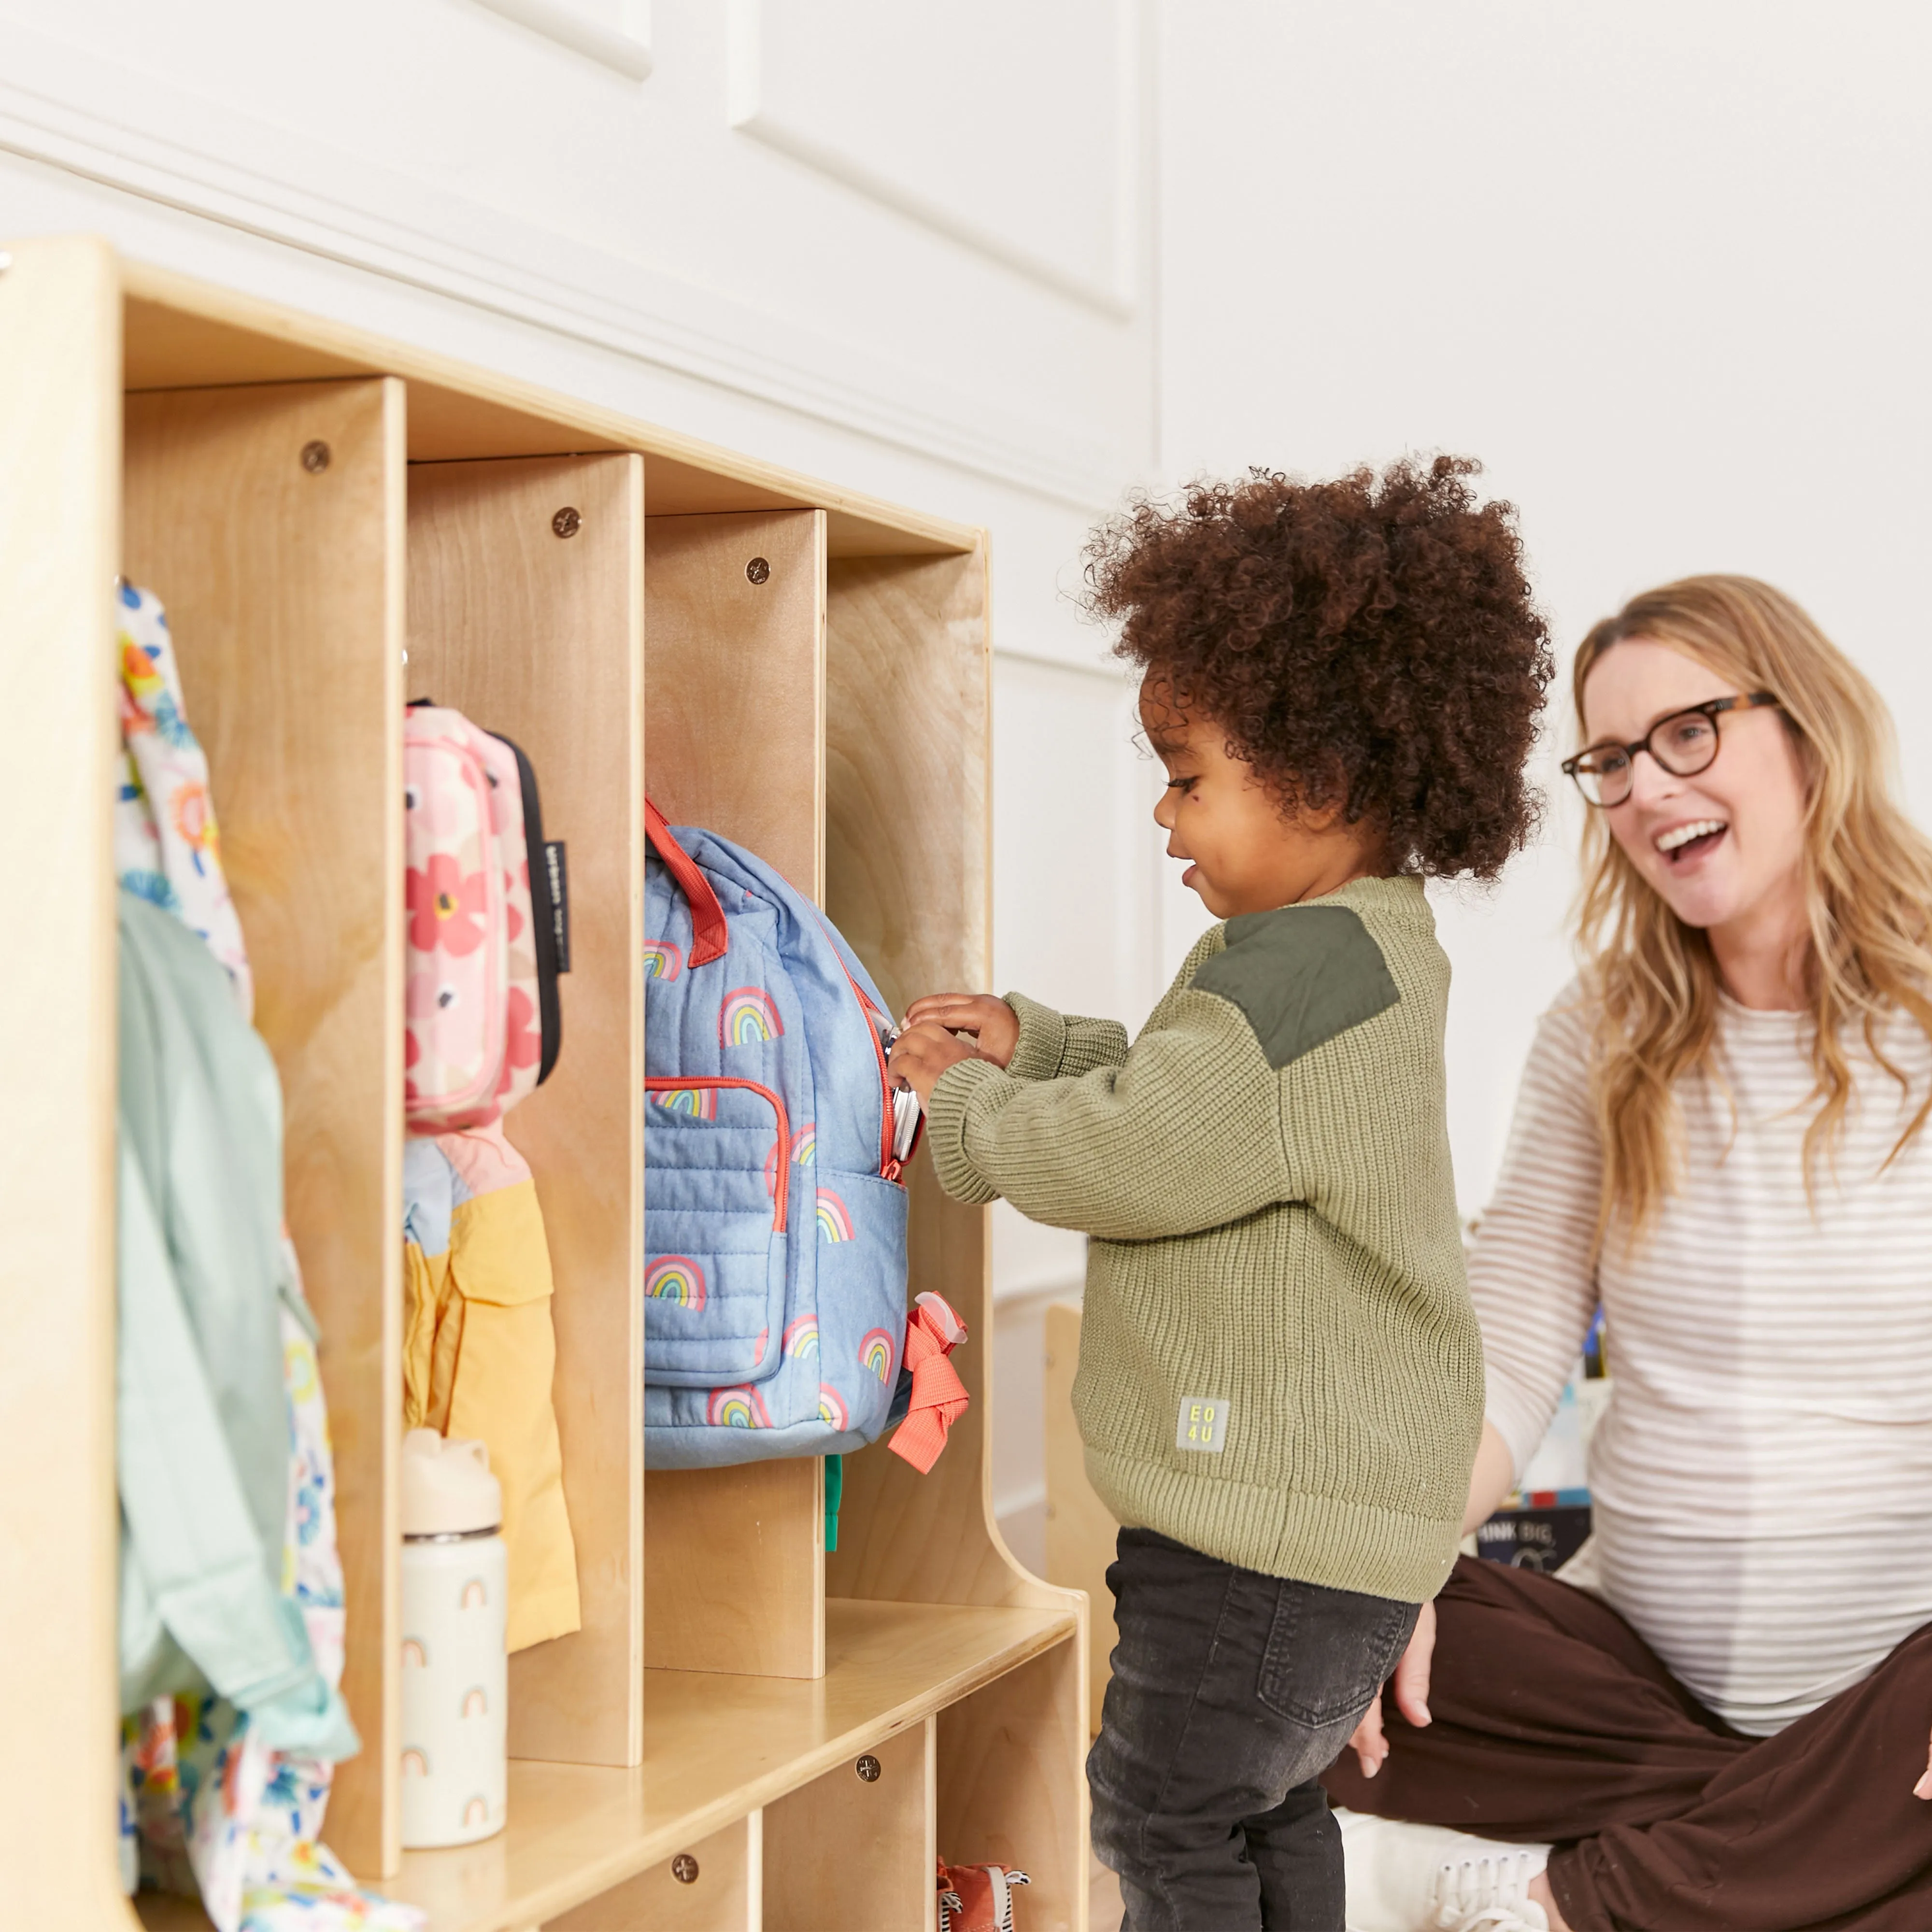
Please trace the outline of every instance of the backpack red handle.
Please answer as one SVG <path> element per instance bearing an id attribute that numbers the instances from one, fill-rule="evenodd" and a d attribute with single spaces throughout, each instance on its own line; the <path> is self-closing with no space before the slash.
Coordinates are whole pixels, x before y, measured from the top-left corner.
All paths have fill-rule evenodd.
<path id="1" fill-rule="evenodd" d="M 646 798 L 646 837 L 686 896 L 693 922 L 693 942 L 688 962 L 694 968 L 724 956 L 728 946 L 728 932 L 724 912 L 712 888 L 671 832 L 661 812 Z"/>

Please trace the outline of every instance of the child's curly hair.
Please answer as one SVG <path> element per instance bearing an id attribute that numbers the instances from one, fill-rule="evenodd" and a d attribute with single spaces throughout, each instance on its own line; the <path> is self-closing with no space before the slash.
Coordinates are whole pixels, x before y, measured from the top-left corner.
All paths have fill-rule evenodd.
<path id="1" fill-rule="evenodd" d="M 1438 455 L 1425 466 L 1408 460 L 1313 484 L 1257 469 L 1244 482 L 1196 483 L 1177 506 L 1141 500 L 1096 530 L 1085 551 L 1089 608 L 1124 623 L 1116 652 L 1144 669 L 1176 711 L 1202 714 L 1226 728 L 1230 753 L 1250 764 L 1288 811 L 1333 808 L 1379 832 L 1392 869 L 1428 876 L 1492 878 L 1535 829 L 1541 802 L 1523 776 L 1552 668 L 1546 626 L 1533 602 L 1510 505 L 1479 502 L 1467 482 L 1481 466 L 1472 459 Z"/>

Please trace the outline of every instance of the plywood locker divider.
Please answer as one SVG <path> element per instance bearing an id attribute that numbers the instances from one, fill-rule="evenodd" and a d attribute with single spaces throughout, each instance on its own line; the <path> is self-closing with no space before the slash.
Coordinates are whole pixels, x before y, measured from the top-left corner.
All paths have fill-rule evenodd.
<path id="1" fill-rule="evenodd" d="M 826 517 L 808 511 L 740 515 L 652 517 L 647 523 L 646 686 L 649 794 L 670 822 L 712 830 L 758 854 L 806 896 L 824 903 L 824 606 Z M 651 1472 L 646 1474 L 646 1658 L 652 1666 L 814 1678 L 824 1673 L 824 1478 L 820 1458 L 799 1457 L 717 1469 Z"/>
<path id="2" fill-rule="evenodd" d="M 938 1831 L 939 1854 L 953 1864 L 998 1863 L 1024 1869 L 1031 1881 L 1020 1906 L 1026 1932 L 1087 1932 L 1088 1872 L 1086 1780 L 1066 1777 L 1067 1765 L 1083 1762 L 1087 1747 L 1082 1654 L 1077 1645 L 1066 1642 L 1043 1653 L 938 1713 Z"/>
<path id="3" fill-rule="evenodd" d="M 0 280 L 0 578 L 8 590 L 0 656 L 17 736 L 0 766 L 0 808 L 8 829 L 6 894 L 19 922 L 0 953 L 0 991 L 19 1023 L 7 1053 L 9 1099 L 0 1168 L 0 1306 L 5 1310 L 6 1346 L 0 1350 L 0 1542 L 10 1554 L 0 1604 L 0 1657 L 24 1664 L 7 1676 L 8 1728 L 22 1744 L 0 1776 L 0 1856 L 10 1915 L 23 1924 L 97 1927 L 130 1922 L 115 1882 L 113 1738 L 116 1727 L 114 1426 L 115 914 L 110 831 L 117 751 L 110 594 L 119 559 L 119 292 L 113 259 L 99 243 L 74 241 L 22 245 Z"/>
<path id="4" fill-rule="evenodd" d="M 540 784 L 545 837 L 567 848 L 572 971 L 561 980 L 562 1048 L 552 1076 L 506 1118 L 506 1135 L 530 1163 L 544 1214 L 556 1288 L 552 1310 L 557 1350 L 554 1385 L 583 1618 L 581 1630 L 518 1652 L 510 1663 L 509 1739 L 512 1756 L 618 1766 L 635 1764 L 642 1752 L 643 1591 L 642 1532 L 641 1098 L 643 463 L 634 454 L 412 465 L 410 482 L 410 697 L 428 697 L 513 740 L 530 759 Z"/>
<path id="5" fill-rule="evenodd" d="M 773 1802 L 764 1812 L 764 1932 L 817 1932 L 838 1925 L 913 1932 L 936 1923 L 934 1720 L 929 1718 Z"/>
<path id="6" fill-rule="evenodd" d="M 668 1859 L 556 1918 L 547 1922 L 543 1932 L 759 1932 L 762 1922 L 762 1813 L 755 1810 Z"/>
<path id="7" fill-rule="evenodd" d="M 952 558 L 841 560 L 832 566 L 828 591 L 828 911 L 871 969 L 895 1013 L 930 992 L 984 989 L 990 973 L 986 758 L 990 708 L 985 557 L 982 552 Z M 835 1594 L 931 1602 L 1040 1601 L 990 1531 L 987 1327 L 990 1317 L 985 1212 L 949 1201 L 924 1157 L 910 1167 L 910 1292 L 941 1292 L 967 1322 L 970 1338 L 951 1358 L 974 1399 L 931 1474 L 922 1477 L 879 1444 L 847 1461 L 839 1549 L 828 1561 L 828 1588 Z"/>
<path id="8" fill-rule="evenodd" d="M 394 1767 L 398 1746 L 398 1523 L 395 1470 L 400 1411 L 401 1072 L 401 698 L 405 422 L 402 384 L 380 379 L 136 394 L 126 404 L 124 568 L 167 608 L 191 722 L 208 754 L 225 862 L 256 979 L 255 1024 L 274 1054 L 284 1093 L 286 1214 L 316 1318 L 334 1458 L 349 1639 L 344 1687 L 364 1748 L 340 1769 L 329 1806 L 329 1840 L 355 1869 L 392 1870 L 400 1856 Z"/>

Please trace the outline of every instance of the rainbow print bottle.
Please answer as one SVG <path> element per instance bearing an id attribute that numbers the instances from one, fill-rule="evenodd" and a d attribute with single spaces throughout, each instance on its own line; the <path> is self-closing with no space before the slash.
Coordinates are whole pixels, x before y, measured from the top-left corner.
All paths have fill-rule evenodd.
<path id="1" fill-rule="evenodd" d="M 500 1832 L 506 1820 L 506 1550 L 501 1533 L 501 1492 L 482 1442 L 446 1440 L 431 1429 L 416 1429 L 404 1436 L 401 1467 L 402 1511 L 401 1839 L 406 1849 L 424 1849 L 472 1842 Z"/>

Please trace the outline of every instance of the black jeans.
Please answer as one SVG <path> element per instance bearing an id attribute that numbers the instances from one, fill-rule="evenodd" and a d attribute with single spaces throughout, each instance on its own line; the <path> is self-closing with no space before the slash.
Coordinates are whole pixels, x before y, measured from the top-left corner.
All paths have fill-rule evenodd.
<path id="1" fill-rule="evenodd" d="M 1338 1756 L 1407 1643 L 1418 1606 L 1265 1575 L 1216 1560 L 1147 1529 L 1122 1529 L 1108 1576 L 1119 1632 L 1100 1732 L 1088 1759 L 1094 1850 L 1120 1880 L 1128 1932 L 1344 1932 L 1344 1880 L 1340 1840 L 1319 1778 Z"/>

